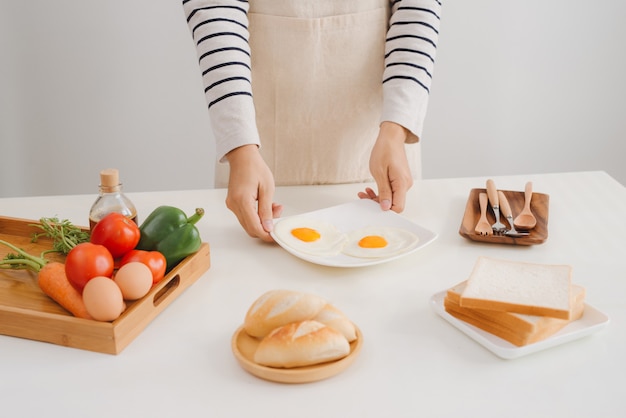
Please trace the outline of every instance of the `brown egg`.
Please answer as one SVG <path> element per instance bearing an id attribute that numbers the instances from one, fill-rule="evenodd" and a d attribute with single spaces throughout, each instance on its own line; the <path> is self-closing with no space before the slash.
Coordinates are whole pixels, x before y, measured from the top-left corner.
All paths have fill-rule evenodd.
<path id="1" fill-rule="evenodd" d="M 88 312 L 95 320 L 104 321 L 112 321 L 118 318 L 124 310 L 125 306 L 121 290 L 117 284 L 110 278 L 103 276 L 99 276 L 91 279 L 84 287 L 82 296 L 86 308 Z"/>
<path id="2" fill-rule="evenodd" d="M 136 300 L 141 298 L 147 294 L 151 288 L 153 283 L 152 273 L 149 267 L 140 262 L 130 262 L 121 266 L 115 275 L 114 280 L 121 290 L 124 300 Z"/>

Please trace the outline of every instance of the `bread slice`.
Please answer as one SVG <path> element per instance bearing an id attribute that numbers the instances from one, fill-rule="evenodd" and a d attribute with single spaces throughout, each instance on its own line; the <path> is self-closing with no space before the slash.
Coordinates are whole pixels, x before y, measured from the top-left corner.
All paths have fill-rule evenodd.
<path id="1" fill-rule="evenodd" d="M 277 328 L 260 341 L 254 355 L 254 361 L 258 364 L 271 367 L 288 368 L 307 366 L 337 360 L 347 356 L 350 352 L 350 346 L 346 338 L 338 331 L 317 321 L 308 320 L 289 324 Z"/>
<path id="2" fill-rule="evenodd" d="M 311 319 L 316 316 L 327 303 L 324 299 L 315 295 L 295 291 L 279 289 L 268 291 L 257 299 L 248 310 L 244 322 L 244 328 L 247 333 L 253 337 L 262 338 L 276 328 L 291 323 Z"/>
<path id="3" fill-rule="evenodd" d="M 496 259 L 487 257 L 479 257 L 468 279 L 460 299 L 460 306 L 465 308 L 482 309 L 518 313 L 530 315 L 547 316 L 564 319 L 570 319 L 571 311 L 571 280 L 572 270 L 570 265 L 557 265 L 537 264 Z"/>
<path id="4" fill-rule="evenodd" d="M 356 330 L 354 325 L 342 311 L 330 304 L 326 304 L 318 314 L 312 319 L 329 326 L 341 332 L 349 342 L 351 342 L 357 339 Z"/>
<path id="5" fill-rule="evenodd" d="M 572 294 L 573 302 L 569 320 L 543 316 L 538 316 L 479 309 L 465 308 L 460 306 L 461 295 L 466 286 L 467 282 L 462 282 L 447 290 L 444 300 L 444 309 L 453 316 L 501 338 L 517 346 L 523 346 L 540 341 L 554 334 L 571 322 L 580 318 L 584 311 L 585 289 L 577 285 L 572 285 Z"/>

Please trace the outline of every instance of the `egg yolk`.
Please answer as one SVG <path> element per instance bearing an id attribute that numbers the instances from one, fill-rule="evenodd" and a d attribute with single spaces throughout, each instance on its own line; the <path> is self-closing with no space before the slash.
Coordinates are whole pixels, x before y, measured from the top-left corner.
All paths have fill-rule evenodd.
<path id="1" fill-rule="evenodd" d="M 291 231 L 292 235 L 302 241 L 307 242 L 313 242 L 317 240 L 321 237 L 320 233 L 313 229 L 304 227 L 302 228 L 296 228 Z"/>
<path id="2" fill-rule="evenodd" d="M 387 246 L 387 242 L 384 237 L 376 235 L 364 236 L 359 242 L 358 245 L 363 248 L 383 248 Z"/>

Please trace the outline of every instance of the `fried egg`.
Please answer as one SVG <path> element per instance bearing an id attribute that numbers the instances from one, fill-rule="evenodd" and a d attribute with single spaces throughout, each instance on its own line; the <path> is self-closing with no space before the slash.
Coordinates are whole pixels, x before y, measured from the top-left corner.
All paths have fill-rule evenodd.
<path id="1" fill-rule="evenodd" d="M 384 258 L 394 256 L 405 252 L 416 247 L 419 241 L 418 236 L 407 230 L 393 227 L 377 226 L 371 226 L 358 229 L 353 231 L 348 234 L 348 241 L 341 252 L 347 255 L 362 258 Z"/>
<path id="2" fill-rule="evenodd" d="M 339 254 L 347 241 L 346 234 L 338 230 L 335 225 L 324 221 L 313 219 L 306 219 L 299 217 L 289 217 L 276 222 L 273 233 L 276 239 L 281 243 L 288 247 L 300 252 L 312 255 L 321 256 L 333 256 Z"/>

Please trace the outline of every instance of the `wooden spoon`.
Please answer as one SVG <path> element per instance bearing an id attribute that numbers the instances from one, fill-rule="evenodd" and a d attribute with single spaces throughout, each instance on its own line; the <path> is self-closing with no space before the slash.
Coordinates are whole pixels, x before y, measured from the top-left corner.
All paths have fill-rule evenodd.
<path id="1" fill-rule="evenodd" d="M 527 182 L 525 186 L 525 201 L 524 206 L 522 210 L 514 220 L 514 226 L 519 229 L 524 230 L 528 230 L 533 229 L 536 225 L 536 219 L 531 211 L 530 206 L 532 195 L 532 182 Z"/>

